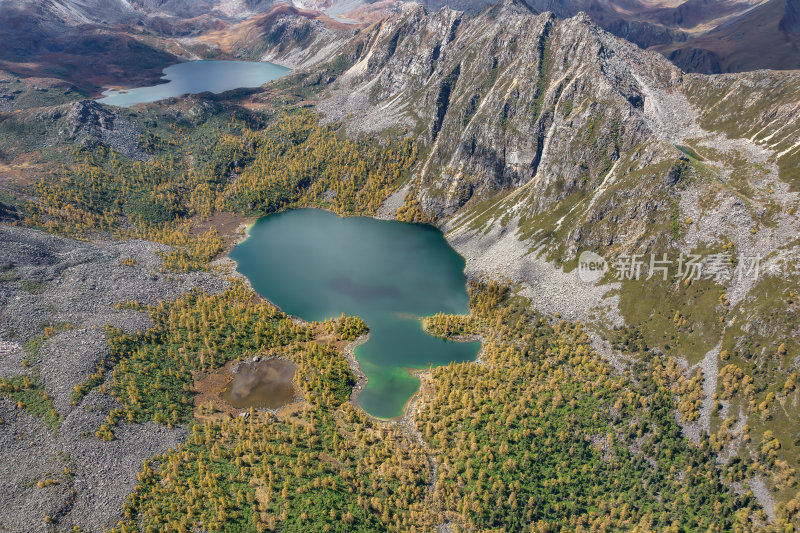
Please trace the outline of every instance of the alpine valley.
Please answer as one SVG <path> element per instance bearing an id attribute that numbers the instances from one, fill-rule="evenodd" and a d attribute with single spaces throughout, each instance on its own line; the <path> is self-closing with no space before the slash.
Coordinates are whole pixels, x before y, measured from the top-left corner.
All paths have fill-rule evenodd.
<path id="1" fill-rule="evenodd" d="M 253 1 L 0 0 L 0 530 L 7 531 L 793 531 L 800 527 L 800 69 L 797 1 L 749 1 L 467 2 Z M 198 59 L 269 62 L 292 70 L 260 87 L 179 96 L 123 108 L 98 103 L 102 91 L 156 85 L 167 66 Z M 378 360 L 406 387 L 379 413 L 369 410 L 391 380 L 375 369 Z M 386 362 L 413 339 L 433 354 L 415 352 Z M 271 403 L 242 406 L 232 398 L 269 397 Z M 304 282 L 302 275 L 334 268 L 337 274 Z M 381 263 L 385 284 L 371 279 L 372 263 Z M 339 313 L 350 309 L 371 309 L 371 318 Z M 270 302 L 264 286 L 287 299 Z"/>

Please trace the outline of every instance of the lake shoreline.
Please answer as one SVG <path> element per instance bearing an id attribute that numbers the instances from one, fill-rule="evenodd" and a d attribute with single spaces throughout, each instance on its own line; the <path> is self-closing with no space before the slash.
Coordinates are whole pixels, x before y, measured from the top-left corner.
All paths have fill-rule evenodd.
<path id="1" fill-rule="evenodd" d="M 356 356 L 355 349 L 371 340 L 369 334 L 360 337 L 343 348 L 344 355 L 356 380 L 350 395 L 351 403 L 375 421 L 383 423 L 402 423 L 402 419 L 408 415 L 412 407 L 412 403 L 415 397 L 420 392 L 421 378 L 426 372 L 430 372 L 432 368 L 446 365 L 453 361 L 474 362 L 479 360 L 482 349 L 483 339 L 479 336 L 468 336 L 452 338 L 443 337 L 433 334 L 425 328 L 424 318 L 428 316 L 430 309 L 426 309 L 425 314 L 411 313 L 418 325 L 421 334 L 427 337 L 448 341 L 459 344 L 473 342 L 477 345 L 472 353 L 466 354 L 464 350 L 471 351 L 471 348 L 447 348 L 448 351 L 439 351 L 442 349 L 429 346 L 423 348 L 413 343 L 409 345 L 409 349 L 414 350 L 411 346 L 417 346 L 416 350 L 435 350 L 431 352 L 440 355 L 429 359 L 423 357 L 415 359 L 414 357 L 407 361 L 401 357 L 394 366 L 402 370 L 408 378 L 412 378 L 416 386 L 412 388 L 410 384 L 405 386 L 409 388 L 409 395 L 403 404 L 397 406 L 397 410 L 393 414 L 391 409 L 383 409 L 384 414 L 392 416 L 383 416 L 371 413 L 359 403 L 361 395 L 368 383 L 367 376 Z M 342 215 L 330 209 L 308 206 L 283 209 L 274 213 L 244 220 L 237 228 L 233 247 L 226 252 L 226 258 L 233 267 L 235 277 L 241 280 L 258 295 L 252 282 L 245 273 L 249 271 L 250 277 L 254 276 L 260 269 L 247 268 L 241 269 L 240 261 L 246 257 L 232 253 L 233 249 L 260 233 L 252 231 L 254 227 L 263 219 L 268 220 L 271 216 L 296 212 L 323 212 L 339 219 L 360 219 L 372 221 L 386 221 L 374 216 L 364 215 Z M 448 253 L 456 256 L 462 265 L 466 262 L 443 238 L 442 244 L 447 247 Z M 464 273 L 464 266 L 459 266 L 458 275 L 464 278 L 463 284 L 458 290 L 463 292 L 466 288 L 466 277 Z M 270 264 L 274 255 L 270 255 L 265 255 L 259 259 L 263 265 Z M 284 312 L 278 304 L 271 299 L 259 294 L 260 298 Z M 310 249 L 311 258 L 317 251 L 313 240 L 306 244 Z M 349 250 L 344 248 L 343 253 L 345 257 L 358 257 L 352 253 L 359 248 Z M 349 315 L 358 315 L 364 317 L 362 312 L 357 309 L 346 311 Z M 298 316 L 286 313 L 290 317 L 300 323 L 308 323 Z M 435 230 L 441 235 L 441 230 L 432 224 L 423 224 Z M 453 309 L 448 310 L 446 305 L 441 311 L 449 312 L 466 313 Z M 266 273 L 267 276 L 272 275 L 282 278 L 279 269 L 271 274 Z M 259 243 L 251 243 L 251 248 L 259 249 Z M 469 312 L 469 307 L 468 297 L 466 297 L 466 307 L 465 311 Z M 375 325 L 368 322 L 368 326 L 373 330 Z M 381 394 L 371 390 L 370 398 L 375 394 Z M 283 303 L 289 301 L 284 293 Z M 286 222 L 278 228 L 286 228 Z M 407 225 L 413 226 L 417 225 L 402 223 L 403 227 Z M 293 227 L 293 219 L 289 227 Z M 388 246 L 396 246 L 393 242 Z M 289 289 L 293 290 L 307 290 L 305 289 Z M 318 253 L 324 253 L 323 249 Z M 270 294 L 273 298 L 276 294 Z M 380 350 L 380 346 L 374 349 Z M 426 353 L 424 352 L 411 352 L 415 353 Z M 312 274 L 307 272 L 306 276 Z M 275 267 L 280 269 L 280 265 Z"/>
<path id="2" fill-rule="evenodd" d="M 382 420 L 370 414 L 359 405 L 358 400 L 361 393 L 368 383 L 368 379 L 366 375 L 362 370 L 355 354 L 355 349 L 360 346 L 368 342 L 370 336 L 369 332 L 367 332 L 345 346 L 342 352 L 349 365 L 351 371 L 356 378 L 356 382 L 352 388 L 349 400 L 354 406 L 359 409 L 367 415 L 378 420 Z"/>

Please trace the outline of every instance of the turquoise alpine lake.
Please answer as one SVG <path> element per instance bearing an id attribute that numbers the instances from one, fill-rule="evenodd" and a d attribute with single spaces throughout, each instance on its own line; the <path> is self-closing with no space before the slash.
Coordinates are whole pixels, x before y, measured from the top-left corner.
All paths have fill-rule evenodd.
<path id="1" fill-rule="evenodd" d="M 153 86 L 121 90 L 111 89 L 104 92 L 104 97 L 98 100 L 100 103 L 122 107 L 128 107 L 138 104 L 147 103 L 188 94 L 195 94 L 205 92 L 219 93 L 239 88 L 254 88 L 287 75 L 290 69 L 267 62 L 226 61 L 204 60 L 181 63 L 165 68 L 163 78 L 169 82 Z"/>
<path id="2" fill-rule="evenodd" d="M 300 209 L 260 218 L 250 229 L 248 238 L 232 250 L 230 257 L 238 263 L 238 271 L 248 278 L 257 292 L 289 314 L 311 321 L 319 321 L 344 314 L 360 316 L 370 328 L 369 340 L 355 349 L 356 360 L 369 381 L 357 400 L 367 413 L 380 418 L 393 418 L 401 415 L 405 405 L 417 390 L 419 382 L 408 370 L 475 360 L 480 347 L 478 342 L 453 342 L 429 335 L 422 329 L 422 318 L 439 312 L 462 314 L 469 313 L 463 258 L 452 249 L 438 230 L 430 226 L 360 217 L 343 218 L 324 210 Z"/>

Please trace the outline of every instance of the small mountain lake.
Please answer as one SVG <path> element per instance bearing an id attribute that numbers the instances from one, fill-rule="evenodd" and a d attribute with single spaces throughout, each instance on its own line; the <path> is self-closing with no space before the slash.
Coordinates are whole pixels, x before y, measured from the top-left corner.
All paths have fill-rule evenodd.
<path id="1" fill-rule="evenodd" d="M 417 390 L 419 382 L 408 370 L 474 360 L 480 347 L 478 342 L 457 343 L 429 335 L 422 329 L 422 318 L 439 312 L 464 314 L 469 312 L 463 259 L 451 248 L 438 230 L 429 226 L 359 217 L 343 218 L 324 210 L 301 209 L 268 216 L 257 221 L 249 231 L 249 237 L 229 254 L 238 264 L 238 270 L 250 280 L 255 290 L 287 313 L 311 321 L 319 321 L 344 314 L 360 316 L 370 328 L 370 340 L 355 349 L 355 356 L 369 381 L 357 400 L 367 412 L 382 419 L 400 416 L 405 405 Z"/>
<path id="2" fill-rule="evenodd" d="M 219 93 L 240 88 L 254 88 L 287 75 L 291 69 L 267 62 L 225 61 L 203 60 L 181 63 L 165 68 L 163 78 L 167 83 L 144 87 L 121 90 L 111 89 L 104 92 L 104 97 L 97 100 L 103 104 L 126 107 L 142 103 L 147 103 L 188 94 L 195 94 L 205 92 Z"/>

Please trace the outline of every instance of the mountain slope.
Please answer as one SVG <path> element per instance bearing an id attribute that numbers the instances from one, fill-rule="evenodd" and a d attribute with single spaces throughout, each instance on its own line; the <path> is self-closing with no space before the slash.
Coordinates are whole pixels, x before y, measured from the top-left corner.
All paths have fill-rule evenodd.
<path id="1" fill-rule="evenodd" d="M 539 310 L 594 325 L 595 346 L 612 361 L 664 354 L 686 369 L 686 379 L 696 371 L 704 388 L 684 421 L 684 432 L 698 442 L 705 431 L 717 440 L 730 427 L 748 428 L 719 448 L 726 457 L 747 457 L 754 465 L 749 475 L 763 475 L 780 502 L 792 499 L 798 461 L 795 388 L 784 388 L 796 369 L 798 321 L 792 287 L 799 280 L 790 265 L 800 257 L 798 208 L 800 129 L 797 107 L 800 73 L 762 71 L 737 75 L 686 75 L 659 54 L 642 50 L 601 30 L 586 14 L 562 21 L 548 13 L 536 15 L 523 3 L 510 0 L 474 16 L 447 9 L 434 13 L 412 7 L 361 32 L 338 58 L 349 65 L 323 96 L 318 108 L 331 120 L 344 120 L 352 134 L 380 135 L 405 132 L 426 144 L 415 179 L 397 194 L 406 201 L 399 214 L 435 221 L 466 260 L 469 274 L 516 281 Z M 740 274 L 688 283 L 615 279 L 613 270 L 601 284 L 583 284 L 575 270 L 579 253 L 589 250 L 606 257 L 609 265 L 625 254 L 668 254 L 674 263 L 680 254 L 727 254 L 740 262 L 757 257 L 761 269 L 755 278 Z M 732 393 L 727 381 L 731 372 L 748 374 L 754 388 Z M 762 446 L 780 431 L 781 449 L 771 455 Z M 770 495 L 761 491 L 760 500 L 771 510 Z"/>
<path id="2" fill-rule="evenodd" d="M 313 64 L 330 58 L 346 42 L 351 38 L 354 30 L 352 26 L 333 20 L 316 11 L 301 10 L 287 5 L 278 5 L 264 14 L 252 17 L 245 21 L 216 31 L 209 32 L 197 38 L 197 42 L 208 44 L 236 58 L 257 61 L 269 61 L 295 68 Z"/>
<path id="3" fill-rule="evenodd" d="M 85 89 L 91 89 L 94 84 L 144 83 L 157 80 L 163 67 L 177 61 L 177 57 L 161 49 L 153 43 L 138 39 L 118 25 L 135 21 L 139 16 L 126 0 L 107 2 L 79 1 L 49 2 L 26 2 L 14 0 L 3 0 L 0 5 L 4 20 L 0 27 L 0 69 L 28 77 L 50 77 L 68 80 Z"/>
<path id="4" fill-rule="evenodd" d="M 800 3 L 795 0 L 770 0 L 735 18 L 688 42 L 656 46 L 655 49 L 662 52 L 679 66 L 699 71 L 722 72 L 738 72 L 766 68 L 781 70 L 800 68 Z"/>

